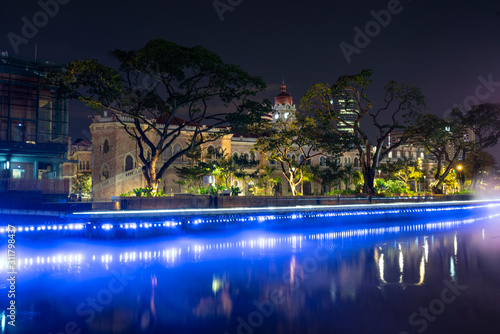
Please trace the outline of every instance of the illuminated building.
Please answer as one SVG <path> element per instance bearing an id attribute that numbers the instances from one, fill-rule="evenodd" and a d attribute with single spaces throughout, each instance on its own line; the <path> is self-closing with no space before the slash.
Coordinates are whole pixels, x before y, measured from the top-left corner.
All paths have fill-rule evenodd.
<path id="1" fill-rule="evenodd" d="M 287 88 L 283 80 L 281 87 L 281 91 L 275 98 L 275 103 L 272 108 L 273 112 L 273 117 L 272 122 L 276 122 L 280 119 L 285 120 L 291 117 L 294 117 L 296 111 L 296 107 L 293 103 L 293 99 L 291 95 L 287 92 Z"/>
<path id="2" fill-rule="evenodd" d="M 27 60 L 9 56 L 4 52 L 0 57 L 0 157 L 1 183 L 0 190 L 5 191 L 40 191 L 45 194 L 67 194 L 69 190 L 69 180 L 63 180 L 63 163 L 67 161 L 68 139 L 68 104 L 66 99 L 57 99 L 57 88 L 43 85 L 48 73 L 61 70 L 60 66 L 46 62 Z"/>
<path id="3" fill-rule="evenodd" d="M 130 124 L 131 129 L 134 125 L 131 118 L 120 116 L 120 120 L 114 116 L 104 112 L 102 116 L 95 116 L 91 125 L 93 161 L 92 175 L 94 196 L 95 199 L 104 199 L 146 186 L 142 171 L 142 163 L 139 157 L 139 147 L 124 130 L 122 124 Z M 250 160 L 260 161 L 262 167 L 266 164 L 277 168 L 276 162 L 266 160 L 257 152 L 252 152 L 251 149 L 258 139 L 253 135 L 234 133 L 205 144 L 201 146 L 203 159 L 208 162 L 216 160 L 218 152 L 240 157 L 245 156 Z M 177 194 L 186 192 L 186 188 L 178 183 L 179 178 L 174 167 L 181 168 L 191 166 L 196 162 L 186 156 L 182 156 L 176 160 L 161 178 L 159 189 L 168 194 Z M 275 98 L 275 103 L 272 109 L 272 114 L 263 117 L 269 121 L 274 122 L 280 119 L 288 119 L 294 117 L 296 110 L 292 97 L 287 91 L 287 87 L 283 81 L 280 92 Z M 173 144 L 163 154 L 158 162 L 159 166 L 183 148 L 192 136 L 188 126 Z M 240 187 L 245 195 L 251 195 L 254 181 L 250 179 L 244 180 L 231 177 L 229 181 L 229 185 Z M 356 169 L 360 168 L 357 152 L 346 152 L 340 159 L 339 164 L 342 168 L 351 165 Z M 319 194 L 329 191 L 329 187 L 323 187 L 319 184 L 314 182 L 304 182 L 304 194 Z M 273 176 L 281 178 L 282 182 L 277 184 L 276 194 L 287 194 L 287 183 L 282 174 L 279 167 Z M 329 164 L 329 158 L 325 156 L 316 156 L 311 160 L 311 164 L 318 165 L 323 168 L 327 168 Z M 296 159 L 304 159 L 300 155 Z"/>
<path id="4" fill-rule="evenodd" d="M 354 123 L 358 116 L 358 98 L 353 90 L 347 88 L 344 92 L 337 94 L 331 101 L 334 110 L 338 115 L 339 121 L 337 121 L 337 129 L 341 132 L 345 132 L 354 133 L 354 128 L 353 130 Z"/>

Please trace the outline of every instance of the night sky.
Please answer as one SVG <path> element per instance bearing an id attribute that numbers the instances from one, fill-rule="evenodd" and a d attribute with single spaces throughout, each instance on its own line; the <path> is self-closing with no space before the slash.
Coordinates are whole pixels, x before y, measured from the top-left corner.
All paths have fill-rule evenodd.
<path id="1" fill-rule="evenodd" d="M 237 64 L 253 75 L 261 75 L 268 84 L 267 99 L 277 95 L 283 75 L 296 104 L 308 88 L 315 82 L 334 82 L 340 75 L 357 73 L 362 69 L 369 68 L 374 70 L 374 86 L 368 93 L 375 98 L 389 80 L 415 84 L 421 87 L 427 99 L 429 112 L 442 115 L 453 106 L 476 99 L 480 102 L 500 102 L 500 5 L 499 1 L 403 0 L 398 4 L 394 1 L 278 1 L 222 0 L 214 2 L 210 0 L 130 1 L 59 0 L 57 14 L 53 4 L 56 0 L 40 1 L 19 0 L 3 4 L 0 16 L 0 49 L 21 57 L 34 58 L 36 44 L 38 59 L 64 64 L 70 60 L 94 58 L 108 65 L 115 65 L 108 54 L 109 50 L 141 48 L 149 39 L 162 38 L 187 46 L 201 45 L 218 54 L 227 62 Z M 86 130 L 90 122 L 84 109 L 76 103 L 71 103 L 70 134 L 73 139 L 86 138 Z M 364 31 L 367 24 L 372 27 L 370 41 L 353 53 L 349 64 L 339 45 L 343 42 L 355 46 L 355 26 Z M 375 20 L 373 13 L 389 9 L 394 12 L 385 27 L 368 23 Z M 34 23 L 34 17 L 41 27 L 29 36 L 23 35 L 24 22 Z M 39 13 L 46 1 L 53 16 Z M 10 40 L 14 35 L 25 39 L 16 46 Z M 214 4 L 230 9 L 218 14 Z M 500 160 L 500 152 L 495 152 L 495 156 Z"/>

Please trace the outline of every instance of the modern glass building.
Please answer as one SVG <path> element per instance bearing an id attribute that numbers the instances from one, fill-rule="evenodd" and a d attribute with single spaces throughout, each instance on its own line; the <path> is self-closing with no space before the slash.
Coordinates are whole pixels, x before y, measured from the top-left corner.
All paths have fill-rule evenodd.
<path id="1" fill-rule="evenodd" d="M 62 164 L 67 161 L 68 141 L 68 101 L 64 99 L 57 99 L 57 89 L 46 84 L 47 75 L 56 71 L 61 71 L 62 67 L 51 63 L 17 58 L 3 53 L 0 58 L 0 191 L 19 190 L 32 190 L 50 194 L 65 193 L 68 187 L 62 179 Z"/>
<path id="2" fill-rule="evenodd" d="M 356 93 L 350 89 L 345 89 L 344 91 L 337 94 L 331 101 L 333 105 L 334 110 L 338 113 L 338 116 L 341 122 L 337 122 L 337 129 L 342 132 L 354 133 L 353 126 L 355 121 L 358 116 L 359 109 L 358 106 Z"/>

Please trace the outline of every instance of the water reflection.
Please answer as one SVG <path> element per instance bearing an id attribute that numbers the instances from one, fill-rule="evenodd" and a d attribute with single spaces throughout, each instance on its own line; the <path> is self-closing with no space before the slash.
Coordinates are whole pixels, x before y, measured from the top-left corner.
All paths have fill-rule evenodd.
<path id="1" fill-rule="evenodd" d="M 229 236 L 193 237 L 144 241 L 140 244 L 85 241 L 59 245 L 55 248 L 21 244 L 17 260 L 18 276 L 19 332 L 64 332 L 67 324 L 84 333 L 162 333 L 167 332 L 258 333 L 397 333 L 414 329 L 408 323 L 409 315 L 439 296 L 445 280 L 469 286 L 467 292 L 448 307 L 441 320 L 429 325 L 428 333 L 466 329 L 472 326 L 463 323 L 461 313 L 474 314 L 475 328 L 484 330 L 488 320 L 494 320 L 500 308 L 496 285 L 500 273 L 495 264 L 500 253 L 498 215 L 471 219 L 396 226 L 361 227 L 344 231 L 332 228 L 291 232 L 249 232 Z M 6 258 L 0 258 L 0 275 L 6 275 Z M 1 302 L 6 302 L 6 286 L 2 284 Z M 488 309 L 477 311 L 480 305 L 488 305 Z"/>

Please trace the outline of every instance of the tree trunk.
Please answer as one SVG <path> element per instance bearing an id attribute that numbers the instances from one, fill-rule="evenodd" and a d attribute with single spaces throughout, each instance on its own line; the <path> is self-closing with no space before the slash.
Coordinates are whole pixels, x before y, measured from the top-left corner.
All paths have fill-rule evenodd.
<path id="1" fill-rule="evenodd" d="M 363 170 L 364 182 L 363 191 L 368 195 L 373 195 L 374 193 L 374 186 L 375 172 L 372 168 L 367 168 L 367 170 Z"/>
<path id="2" fill-rule="evenodd" d="M 473 167 L 472 171 L 471 186 L 471 190 L 477 190 L 477 186 L 480 167 L 480 165 L 477 161 L 477 156 L 476 156 Z"/>
<path id="3" fill-rule="evenodd" d="M 149 166 L 144 166 L 143 169 L 143 173 L 145 177 L 146 181 L 147 188 L 151 188 L 154 190 L 151 192 L 157 192 L 157 191 L 159 184 L 159 179 L 156 172 L 157 172 L 156 167 L 157 158 L 153 158 Z"/>

